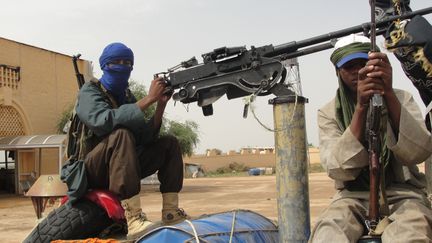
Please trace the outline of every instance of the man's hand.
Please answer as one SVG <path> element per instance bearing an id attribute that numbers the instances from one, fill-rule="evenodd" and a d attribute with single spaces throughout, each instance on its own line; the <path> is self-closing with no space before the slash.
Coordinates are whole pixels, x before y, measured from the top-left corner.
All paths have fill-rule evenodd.
<path id="1" fill-rule="evenodd" d="M 373 69 L 367 75 L 367 77 L 380 79 L 382 82 L 383 88 L 383 92 L 380 94 L 384 96 L 386 95 L 393 91 L 392 82 L 392 67 L 386 54 L 379 52 L 375 52 L 373 53 L 369 53 L 369 60 L 366 65 L 367 66 L 371 66 L 368 68 Z"/>
<path id="2" fill-rule="evenodd" d="M 165 100 L 167 98 L 163 98 L 164 96 L 163 94 L 166 87 L 166 84 L 163 78 L 162 77 L 158 77 L 152 81 L 149 89 L 149 93 L 148 94 L 149 98 L 152 102 L 153 103 L 157 101 Z"/>
<path id="3" fill-rule="evenodd" d="M 136 102 L 138 106 L 142 111 L 146 109 L 151 105 L 156 102 L 157 102 L 165 107 L 166 103 L 167 103 L 171 96 L 170 94 L 168 97 L 164 95 L 164 91 L 166 87 L 166 84 L 162 77 L 156 77 L 151 83 L 149 90 L 148 95 Z"/>
<path id="4" fill-rule="evenodd" d="M 173 91 L 172 90 L 168 90 L 167 92 L 167 87 L 165 87 L 163 94 L 158 101 L 158 104 L 161 104 L 166 105 L 166 104 L 171 98 L 173 94 Z"/>
<path id="5" fill-rule="evenodd" d="M 164 111 L 167 103 L 170 99 L 172 97 L 173 91 L 169 90 L 167 93 L 167 88 L 165 82 L 166 81 L 163 81 L 165 85 L 164 89 L 162 93 L 162 94 L 157 102 L 156 110 L 154 116 L 154 127 L 160 128 L 162 121 Z"/>
<path id="6" fill-rule="evenodd" d="M 351 122 L 350 128 L 353 134 L 360 142 L 364 142 L 364 132 L 368 106 L 373 95 L 378 94 L 382 94 L 391 113 L 394 107 L 393 115 L 394 114 L 396 120 L 400 112 L 400 104 L 398 107 L 397 99 L 393 91 L 392 84 L 392 68 L 390 63 L 386 54 L 378 52 L 369 53 L 369 59 L 364 67 L 360 69 L 358 73 L 357 92 L 357 104 Z M 399 113 L 397 111 L 399 108 Z"/>
<path id="7" fill-rule="evenodd" d="M 392 67 L 386 54 L 378 52 L 369 53 L 369 59 L 364 68 L 359 71 L 359 76 L 357 94 L 357 102 L 362 106 L 367 106 L 373 94 L 378 94 L 382 95 L 385 101 L 390 119 L 390 122 L 393 130 L 397 135 L 399 129 L 401 109 L 401 105 L 392 87 Z"/>
<path id="8" fill-rule="evenodd" d="M 390 64 L 389 60 L 386 54 L 378 52 L 369 53 L 369 59 L 364 68 L 359 71 L 359 76 L 357 90 L 357 103 L 363 106 L 367 106 L 371 98 L 374 94 L 379 94 L 385 96 L 394 94 L 392 84 L 392 68 Z"/>

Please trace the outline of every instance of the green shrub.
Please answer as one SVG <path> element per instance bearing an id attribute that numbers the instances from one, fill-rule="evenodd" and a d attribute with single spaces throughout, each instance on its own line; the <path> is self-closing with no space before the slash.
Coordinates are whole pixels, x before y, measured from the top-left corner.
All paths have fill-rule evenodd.
<path id="1" fill-rule="evenodd" d="M 222 167 L 217 168 L 214 172 L 210 172 L 210 174 L 220 174 L 218 175 L 225 174 L 233 174 L 241 172 L 244 172 L 249 170 L 249 167 L 248 167 L 241 163 L 233 162 L 234 163 L 230 163 L 228 166 Z"/>

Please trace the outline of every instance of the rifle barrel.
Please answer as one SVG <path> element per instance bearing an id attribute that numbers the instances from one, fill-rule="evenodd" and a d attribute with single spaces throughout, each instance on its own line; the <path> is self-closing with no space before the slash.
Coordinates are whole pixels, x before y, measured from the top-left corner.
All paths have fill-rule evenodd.
<path id="1" fill-rule="evenodd" d="M 376 47 L 376 24 L 375 11 L 376 1 L 374 0 L 370 0 L 370 13 L 371 17 L 370 28 L 371 49 L 372 52 L 376 52 L 377 48 Z"/>

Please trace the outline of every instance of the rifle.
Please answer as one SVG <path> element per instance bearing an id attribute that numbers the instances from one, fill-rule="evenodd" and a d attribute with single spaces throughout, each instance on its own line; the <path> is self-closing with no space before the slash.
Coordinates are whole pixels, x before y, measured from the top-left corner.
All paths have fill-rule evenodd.
<path id="1" fill-rule="evenodd" d="M 381 150 L 380 136 L 381 112 L 383 103 L 382 96 L 378 94 L 374 94 L 370 101 L 367 122 L 369 123 L 367 129 L 369 160 L 370 187 L 369 198 L 369 211 L 368 220 L 365 222 L 369 232 L 369 235 L 372 235 L 381 218 L 380 216 L 379 203 L 379 195 L 381 174 L 380 171 L 381 164 L 380 163 L 380 148 Z M 374 27 L 375 23 L 375 0 L 370 0 L 371 16 L 371 22 L 372 26 L 370 35 L 371 43 L 371 51 L 376 53 L 376 35 Z"/>
<path id="2" fill-rule="evenodd" d="M 375 100 L 373 96 L 370 102 L 367 119 L 368 125 L 367 131 L 368 141 L 369 163 L 370 186 L 369 199 L 369 211 L 368 218 L 365 222 L 366 226 L 368 230 L 368 235 L 376 237 L 377 236 L 374 232 L 377 226 L 381 219 L 380 209 L 379 202 L 379 197 L 381 174 L 380 151 L 381 151 L 380 131 L 382 103 L 382 96 Z M 381 190 L 385 190 L 382 187 Z"/>
<path id="3" fill-rule="evenodd" d="M 278 96 L 293 95 L 294 91 L 284 82 L 286 77 L 286 70 L 282 63 L 285 60 L 333 48 L 337 39 L 354 33 L 368 33 L 372 28 L 372 23 L 368 22 L 359 25 L 299 41 L 294 41 L 276 46 L 268 45 L 257 47 L 252 46 L 249 50 L 245 46 L 233 47 L 222 47 L 201 55 L 204 61 L 199 64 L 195 56 L 164 72 L 158 72 L 155 76 L 162 75 L 170 88 L 174 91 L 173 100 L 185 103 L 197 102 L 198 106 L 202 107 L 204 115 L 213 115 L 212 104 L 226 93 L 228 100 L 254 94 L 261 96 L 272 94 Z M 388 26 L 395 20 L 411 18 L 416 15 L 423 15 L 432 13 L 432 7 L 430 7 L 400 15 L 392 16 L 377 22 L 374 28 L 377 34 L 383 34 Z"/>
<path id="4" fill-rule="evenodd" d="M 85 82 L 83 74 L 80 73 L 79 70 L 77 63 L 78 59 L 80 58 L 81 54 L 77 54 L 72 57 L 73 65 L 75 72 L 77 80 L 78 86 L 80 89 Z"/>
<path id="5" fill-rule="evenodd" d="M 380 154 L 381 148 L 380 134 L 381 118 L 381 112 L 383 103 L 382 96 L 378 94 L 374 94 L 370 101 L 367 117 L 367 122 L 366 133 L 368 142 L 369 164 L 369 174 L 370 178 L 369 185 L 369 211 L 367 219 L 365 220 L 365 224 L 368 230 L 368 235 L 361 238 L 359 242 L 363 242 L 364 239 L 375 240 L 381 242 L 380 233 L 376 233 L 375 231 L 381 219 L 379 200 L 379 191 L 385 188 L 380 188 L 381 172 Z M 370 0 L 371 12 L 371 22 L 372 26 L 370 34 L 371 44 L 371 51 L 376 53 L 376 34 L 374 26 L 375 24 L 375 0 Z"/>
<path id="6" fill-rule="evenodd" d="M 72 160 L 76 160 L 79 158 L 80 148 L 79 134 L 82 129 L 82 123 L 79 119 L 78 115 L 73 111 L 71 116 L 68 122 L 63 130 L 68 134 L 68 140 L 67 155 L 68 159 Z M 85 81 L 83 74 L 80 73 L 77 62 L 81 55 L 82 54 L 76 54 L 72 58 L 73 65 L 79 89 L 84 85 Z"/>

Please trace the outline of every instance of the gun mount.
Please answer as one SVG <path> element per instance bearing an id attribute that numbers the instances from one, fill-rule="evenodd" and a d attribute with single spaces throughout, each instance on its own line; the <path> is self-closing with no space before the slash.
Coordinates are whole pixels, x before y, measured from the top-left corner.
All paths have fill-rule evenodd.
<path id="1" fill-rule="evenodd" d="M 195 57 L 181 63 L 165 72 L 155 74 L 155 76 L 163 75 L 170 88 L 174 91 L 173 100 L 185 103 L 197 102 L 198 106 L 202 107 L 204 115 L 213 115 L 212 104 L 225 94 L 229 100 L 253 94 L 261 96 L 272 94 L 279 96 L 291 95 L 295 92 L 290 88 L 290 84 L 285 83 L 286 71 L 282 61 L 288 59 L 313 53 L 332 48 L 337 39 L 350 34 L 361 33 L 368 35 L 371 30 L 372 24 L 368 22 L 356 26 L 321 35 L 300 41 L 294 41 L 277 46 L 269 45 L 258 47 L 251 46 L 249 50 L 245 46 L 235 47 L 221 47 L 202 55 L 203 62 L 199 63 Z M 417 15 L 422 15 L 432 13 L 432 7 L 390 17 L 376 23 L 375 28 L 376 34 L 382 35 L 393 21 L 400 19 L 407 19 Z"/>

